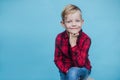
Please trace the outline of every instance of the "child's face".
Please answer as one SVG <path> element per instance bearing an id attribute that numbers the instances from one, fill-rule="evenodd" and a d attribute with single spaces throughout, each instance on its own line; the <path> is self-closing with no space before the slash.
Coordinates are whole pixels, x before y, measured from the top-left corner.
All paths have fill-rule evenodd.
<path id="1" fill-rule="evenodd" d="M 82 19 L 79 11 L 76 11 L 76 12 L 72 14 L 68 14 L 65 19 L 63 23 L 62 21 L 62 24 L 68 32 L 74 34 L 78 33 L 81 29 L 82 25 L 84 21 Z"/>

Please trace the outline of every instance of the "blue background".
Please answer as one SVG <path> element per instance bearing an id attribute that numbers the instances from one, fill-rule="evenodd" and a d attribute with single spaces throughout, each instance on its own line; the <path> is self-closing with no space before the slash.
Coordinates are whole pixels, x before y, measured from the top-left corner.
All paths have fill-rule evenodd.
<path id="1" fill-rule="evenodd" d="M 54 44 L 55 38 L 57 34 L 64 30 L 61 26 L 60 24 L 61 18 L 61 12 L 63 9 L 65 5 L 70 4 L 68 3 L 74 4 L 81 8 L 83 15 L 84 20 L 83 31 L 87 33 L 91 38 L 92 40 L 92 44 L 89 53 L 92 66 L 93 66 L 91 75 L 90 76 L 96 80 L 120 80 L 120 74 L 119 76 L 120 70 L 120 57 L 119 59 L 120 53 L 120 0 L 0 0 L 0 80 L 59 80 L 59 75 L 58 70 L 55 65 L 53 61 L 54 55 Z"/>

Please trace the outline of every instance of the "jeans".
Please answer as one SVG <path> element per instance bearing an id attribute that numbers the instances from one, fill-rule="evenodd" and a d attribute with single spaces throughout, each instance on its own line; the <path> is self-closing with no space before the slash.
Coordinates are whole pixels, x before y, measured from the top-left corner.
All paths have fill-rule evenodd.
<path id="1" fill-rule="evenodd" d="M 89 75 L 91 71 L 90 71 L 87 69 L 83 67 L 84 68 L 75 67 L 71 67 L 66 74 L 61 72 L 60 70 L 60 80 L 86 80 Z"/>

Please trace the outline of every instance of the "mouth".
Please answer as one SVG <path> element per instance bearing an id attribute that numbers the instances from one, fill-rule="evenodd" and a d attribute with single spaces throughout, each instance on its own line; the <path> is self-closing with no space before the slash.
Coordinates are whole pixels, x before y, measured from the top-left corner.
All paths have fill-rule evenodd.
<path id="1" fill-rule="evenodd" d="M 71 29 L 79 29 L 77 28 L 68 28 Z"/>

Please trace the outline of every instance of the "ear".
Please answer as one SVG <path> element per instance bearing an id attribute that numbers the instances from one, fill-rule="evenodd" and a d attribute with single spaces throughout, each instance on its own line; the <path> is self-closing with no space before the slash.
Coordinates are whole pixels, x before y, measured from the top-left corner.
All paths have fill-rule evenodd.
<path id="1" fill-rule="evenodd" d="M 84 20 L 82 18 L 82 26 L 84 24 Z"/>
<path id="2" fill-rule="evenodd" d="M 62 21 L 60 22 L 63 27 L 65 28 L 65 24 L 64 21 Z"/>

